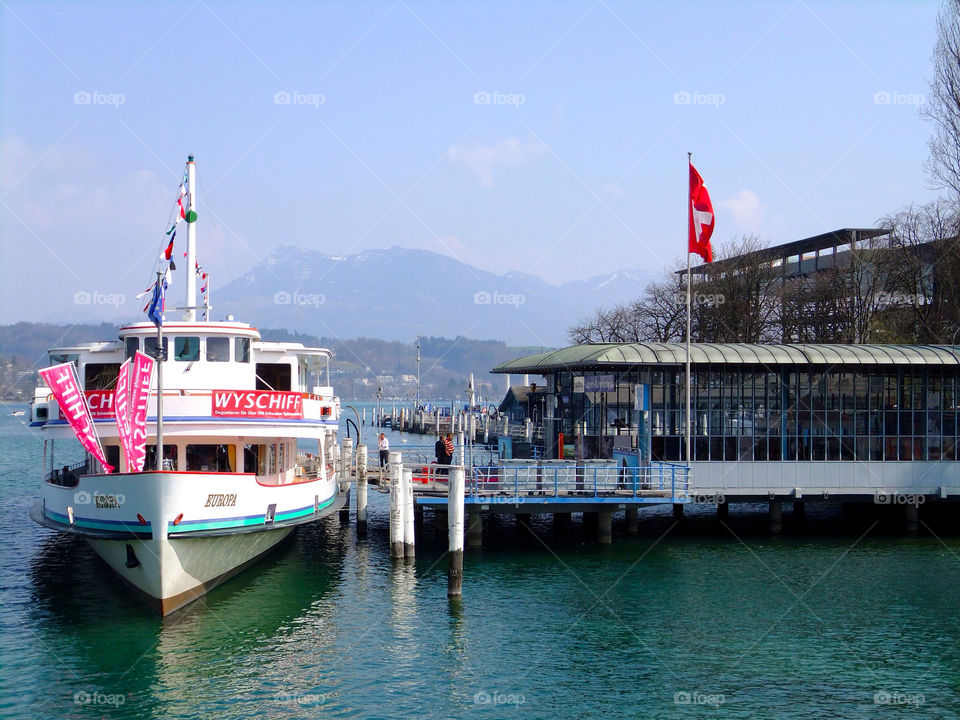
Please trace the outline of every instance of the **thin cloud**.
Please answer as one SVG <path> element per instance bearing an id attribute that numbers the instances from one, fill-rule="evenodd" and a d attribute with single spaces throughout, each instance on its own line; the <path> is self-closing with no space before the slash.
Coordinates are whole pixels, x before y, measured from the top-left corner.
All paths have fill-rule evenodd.
<path id="1" fill-rule="evenodd" d="M 761 227 L 764 218 L 765 208 L 756 194 L 750 190 L 744 189 L 729 198 L 718 199 L 717 205 L 727 211 L 732 217 L 740 232 L 757 232 Z"/>
<path id="2" fill-rule="evenodd" d="M 493 145 L 452 146 L 447 154 L 450 160 L 460 165 L 476 176 L 485 188 L 494 188 L 494 170 L 499 167 L 514 167 L 524 164 L 528 158 L 545 152 L 545 148 L 538 142 L 532 140 L 524 141 L 512 136 Z"/>

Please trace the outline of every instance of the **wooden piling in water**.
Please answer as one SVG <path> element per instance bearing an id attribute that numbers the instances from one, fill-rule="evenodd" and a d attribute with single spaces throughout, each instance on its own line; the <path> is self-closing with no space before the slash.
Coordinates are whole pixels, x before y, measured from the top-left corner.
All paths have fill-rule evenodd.
<path id="1" fill-rule="evenodd" d="M 345 523 L 349 521 L 350 506 L 349 508 L 350 480 L 353 473 L 353 438 L 343 438 L 341 442 L 340 460 L 341 478 L 346 480 L 347 486 L 347 501 L 341 509 L 339 513 L 339 517 L 340 521 Z"/>
<path id="2" fill-rule="evenodd" d="M 390 525 L 389 529 L 390 557 L 400 559 L 404 558 L 404 507 L 403 494 L 401 490 L 402 480 L 402 460 L 400 452 L 390 452 L 388 466 L 390 486 Z"/>
<path id="3" fill-rule="evenodd" d="M 780 533 L 782 526 L 782 501 L 778 500 L 770 500 L 769 505 L 769 531 L 775 533 Z"/>
<path id="4" fill-rule="evenodd" d="M 402 476 L 402 492 L 404 508 L 404 522 L 403 535 L 404 557 L 409 558 L 415 558 L 415 529 L 414 506 L 414 494 L 413 489 L 412 470 L 404 469 Z"/>
<path id="5" fill-rule="evenodd" d="M 357 479 L 356 508 L 357 535 L 361 536 L 365 535 L 367 522 L 367 493 L 368 489 L 367 478 L 367 455 L 368 451 L 366 445 L 358 445 L 356 453 Z"/>
<path id="6" fill-rule="evenodd" d="M 462 596 L 464 533 L 464 467 L 450 467 L 447 506 L 448 547 L 448 597 L 452 598 Z"/>

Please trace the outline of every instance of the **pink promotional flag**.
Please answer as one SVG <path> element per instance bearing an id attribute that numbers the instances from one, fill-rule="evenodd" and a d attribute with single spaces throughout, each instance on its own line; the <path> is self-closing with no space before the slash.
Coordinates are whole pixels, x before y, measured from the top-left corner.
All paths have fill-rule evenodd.
<path id="1" fill-rule="evenodd" d="M 120 440 L 123 447 L 128 466 L 128 473 L 133 471 L 129 466 L 134 454 L 132 433 L 130 421 L 131 381 L 131 375 L 133 368 L 132 359 L 127 359 L 120 367 L 114 394 L 113 407 Z"/>
<path id="2" fill-rule="evenodd" d="M 127 422 L 131 433 L 131 447 L 128 453 L 128 472 L 142 472 L 145 460 L 145 455 L 147 408 L 149 397 L 151 380 L 154 367 L 154 359 L 137 350 L 133 363 L 133 370 L 130 387 L 130 400 L 128 406 Z"/>
<path id="3" fill-rule="evenodd" d="M 62 413 L 67 419 L 83 447 L 99 461 L 105 473 L 110 473 L 115 469 L 106 462 L 105 456 L 93 422 L 92 415 L 85 396 L 81 391 L 74 363 L 65 363 L 39 370 L 40 375 L 48 385 L 58 404 Z"/>

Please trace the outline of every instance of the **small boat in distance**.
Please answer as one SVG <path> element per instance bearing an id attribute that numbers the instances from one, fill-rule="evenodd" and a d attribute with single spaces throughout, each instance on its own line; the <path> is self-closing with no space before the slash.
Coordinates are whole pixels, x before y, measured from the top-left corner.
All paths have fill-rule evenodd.
<path id="1" fill-rule="evenodd" d="M 120 328 L 116 339 L 50 349 L 51 377 L 71 388 L 71 374 L 83 397 L 96 444 L 74 430 L 76 403 L 63 402 L 51 384 L 38 388 L 31 409 L 31 424 L 43 437 L 44 475 L 40 498 L 30 516 L 43 527 L 84 537 L 101 558 L 162 616 L 176 611 L 268 553 L 301 524 L 313 522 L 338 510 L 345 503 L 333 468 L 340 403 L 329 382 L 331 351 L 295 343 L 263 341 L 256 328 L 228 317 L 223 321 L 210 321 L 209 278 L 201 269 L 196 256 L 195 161 L 190 156 L 176 202 L 177 219 L 166 233 L 149 313 L 154 321 L 135 322 Z M 172 280 L 175 228 L 182 219 L 188 231 L 184 268 L 186 296 L 179 321 L 166 321 L 163 311 L 167 281 Z M 136 395 L 122 375 L 132 360 L 134 386 L 138 372 L 145 376 L 139 437 L 125 400 Z M 84 461 L 59 467 L 55 450 L 79 439 L 87 450 Z M 205 302 L 197 305 L 197 281 Z"/>

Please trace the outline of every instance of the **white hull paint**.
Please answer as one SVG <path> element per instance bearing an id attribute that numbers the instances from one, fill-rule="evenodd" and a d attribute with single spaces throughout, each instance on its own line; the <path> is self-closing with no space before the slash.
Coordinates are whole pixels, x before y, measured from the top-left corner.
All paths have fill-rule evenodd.
<path id="1" fill-rule="evenodd" d="M 337 511 L 342 503 L 336 479 L 332 476 L 282 485 L 264 485 L 252 474 L 148 472 L 142 473 L 80 476 L 78 486 L 64 487 L 45 483 L 41 503 L 35 510 L 36 519 L 47 527 L 84 536 L 97 554 L 163 616 L 191 602 L 273 549 L 298 526 Z"/>

